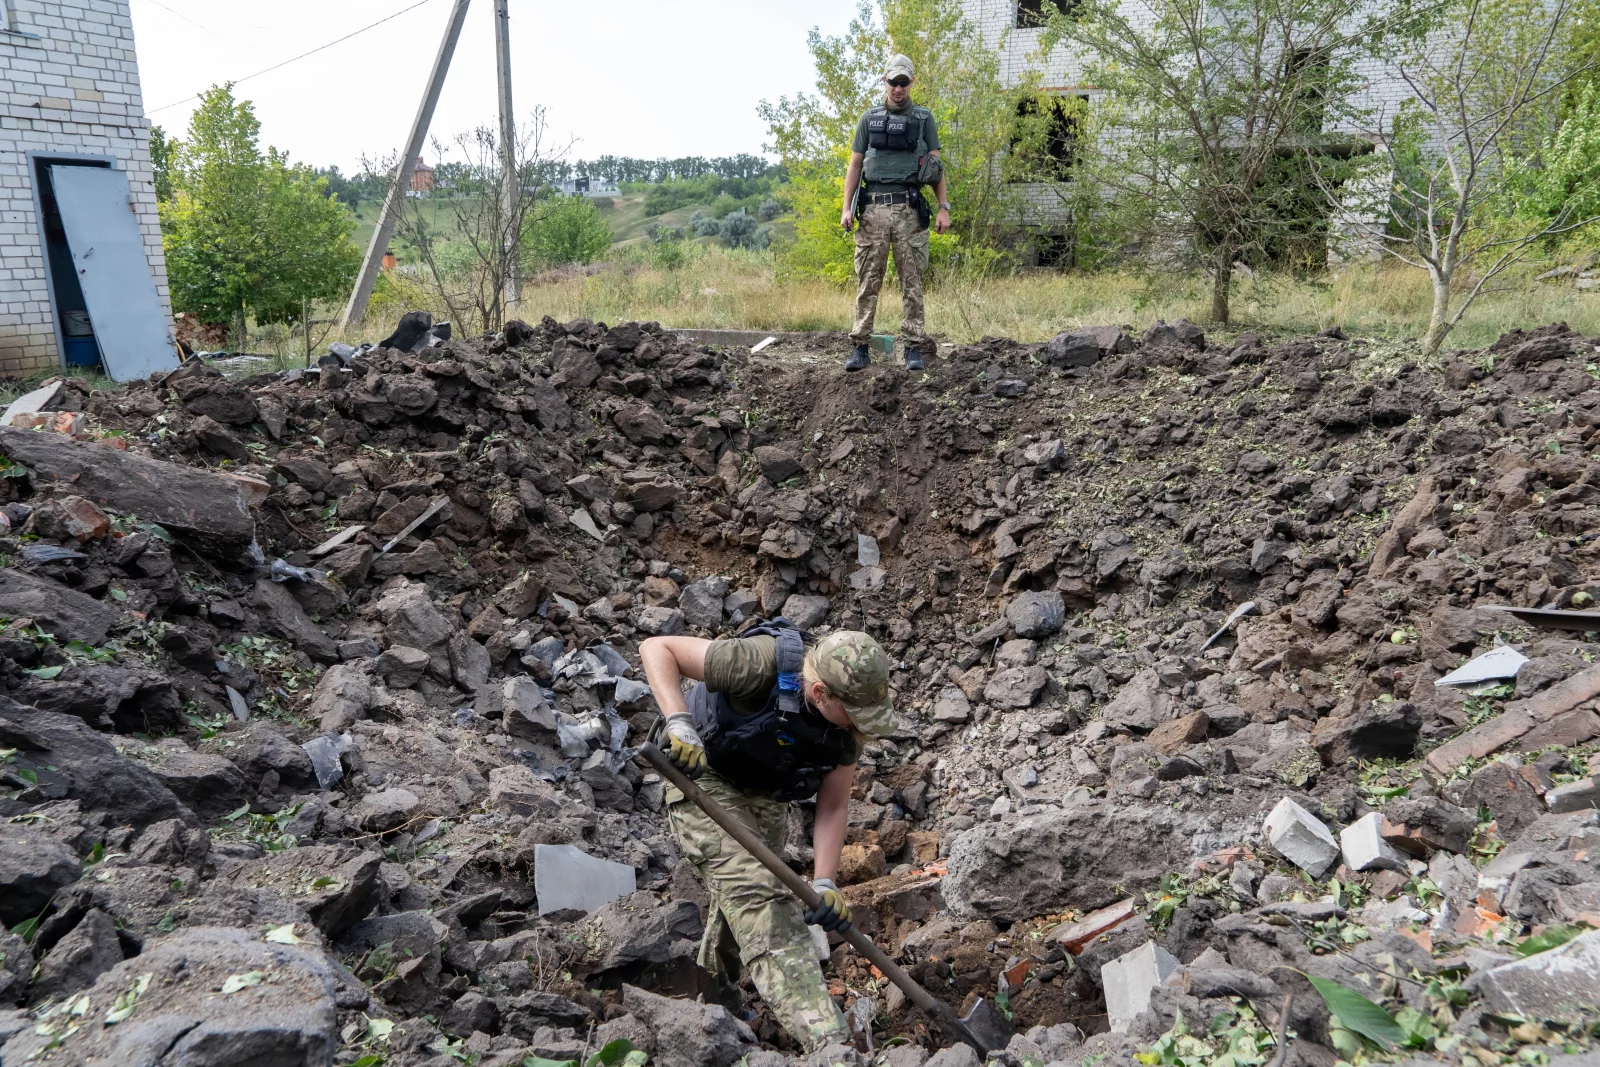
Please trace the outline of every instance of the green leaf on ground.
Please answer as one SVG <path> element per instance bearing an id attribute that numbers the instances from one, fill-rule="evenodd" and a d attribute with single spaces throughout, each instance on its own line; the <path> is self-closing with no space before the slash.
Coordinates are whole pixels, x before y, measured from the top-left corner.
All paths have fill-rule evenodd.
<path id="1" fill-rule="evenodd" d="M 269 943 L 291 945 L 305 943 L 295 933 L 295 923 L 290 923 L 270 928 L 265 935 L 264 940 Z"/>
<path id="2" fill-rule="evenodd" d="M 1556 925 L 1548 928 L 1542 932 L 1526 939 L 1515 948 L 1517 955 L 1525 958 L 1561 946 L 1575 937 L 1588 931 L 1588 927 L 1573 925 Z"/>
<path id="3" fill-rule="evenodd" d="M 32 669 L 28 669 L 24 672 L 42 680 L 52 680 L 58 677 L 64 671 L 64 666 L 58 665 Z"/>
<path id="4" fill-rule="evenodd" d="M 1324 1001 L 1331 1013 L 1337 1016 L 1345 1028 L 1387 1049 L 1393 1045 L 1405 1042 L 1407 1035 L 1387 1011 L 1358 992 L 1333 981 L 1308 975 L 1308 979 Z"/>
<path id="5" fill-rule="evenodd" d="M 147 990 L 154 973 L 146 973 L 137 977 L 127 990 L 118 996 L 104 1020 L 104 1024 L 108 1026 L 123 1021 L 132 1015 L 139 997 Z"/>
<path id="6" fill-rule="evenodd" d="M 240 974 L 230 975 L 223 983 L 221 991 L 224 995 L 229 995 L 260 984 L 264 981 L 265 975 L 259 971 L 251 971 Z"/>
<path id="7" fill-rule="evenodd" d="M 589 1057 L 585 1067 L 617 1067 L 625 1061 L 631 1053 L 635 1052 L 635 1047 L 628 1039 L 617 1039 L 607 1043 L 600 1049 Z"/>

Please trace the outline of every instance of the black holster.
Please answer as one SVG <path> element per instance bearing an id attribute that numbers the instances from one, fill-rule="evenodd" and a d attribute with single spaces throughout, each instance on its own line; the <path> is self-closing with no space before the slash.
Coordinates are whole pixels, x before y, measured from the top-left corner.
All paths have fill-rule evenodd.
<path id="1" fill-rule="evenodd" d="M 921 228 L 925 230 L 929 228 L 933 213 L 931 207 L 921 189 L 915 189 L 913 193 L 912 205 L 916 212 Z"/>

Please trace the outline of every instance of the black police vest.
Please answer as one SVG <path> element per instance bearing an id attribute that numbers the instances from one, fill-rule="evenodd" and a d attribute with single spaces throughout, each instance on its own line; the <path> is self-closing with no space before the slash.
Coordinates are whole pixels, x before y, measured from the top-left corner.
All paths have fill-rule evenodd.
<path id="1" fill-rule="evenodd" d="M 883 151 L 904 151 L 914 149 L 917 145 L 921 130 L 921 116 L 913 106 L 897 112 L 880 105 L 869 109 L 866 115 L 868 143 L 869 147 Z"/>
<path id="2" fill-rule="evenodd" d="M 850 733 L 830 723 L 804 703 L 800 677 L 805 653 L 801 632 L 782 616 L 746 629 L 740 637 L 771 636 L 776 639 L 778 679 L 760 711 L 744 716 L 734 711 L 725 694 L 709 692 L 703 682 L 695 684 L 684 696 L 694 727 L 704 743 L 710 768 L 741 791 L 766 795 L 778 800 L 800 800 L 816 795 L 825 776 L 844 762 L 850 749 Z"/>
<path id="3" fill-rule="evenodd" d="M 865 113 L 867 145 L 864 161 L 863 175 L 869 183 L 896 185 L 915 185 L 921 156 L 928 150 L 922 136 L 924 122 L 930 113 L 915 104 L 898 112 L 878 104 Z"/>

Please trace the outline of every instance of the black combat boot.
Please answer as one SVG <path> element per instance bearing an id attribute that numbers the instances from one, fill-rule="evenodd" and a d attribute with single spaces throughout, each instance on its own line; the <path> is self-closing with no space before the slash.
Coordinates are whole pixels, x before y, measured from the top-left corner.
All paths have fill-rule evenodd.
<path id="1" fill-rule="evenodd" d="M 856 345 L 844 364 L 844 369 L 848 372 L 858 371 L 867 367 L 871 361 L 867 345 Z"/>
<path id="2" fill-rule="evenodd" d="M 919 348 L 907 348 L 904 352 L 904 364 L 907 371 L 920 372 L 925 370 L 924 356 Z"/>

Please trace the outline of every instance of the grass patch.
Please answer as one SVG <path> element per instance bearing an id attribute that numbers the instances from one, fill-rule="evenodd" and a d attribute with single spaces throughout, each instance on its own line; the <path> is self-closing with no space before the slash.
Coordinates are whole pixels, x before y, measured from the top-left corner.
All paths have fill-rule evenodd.
<path id="1" fill-rule="evenodd" d="M 598 273 L 551 278 L 525 287 L 516 315 L 531 322 L 546 314 L 563 321 L 580 316 L 609 322 L 653 319 L 670 326 L 797 330 L 849 330 L 854 292 L 815 280 L 777 280 L 772 255 L 697 243 L 688 262 L 676 270 L 655 269 L 637 255 L 625 254 Z M 1209 307 L 1208 284 L 1197 278 L 1140 276 L 1117 272 L 1056 274 L 1043 272 L 981 279 L 947 279 L 930 287 L 926 300 L 929 331 L 953 342 L 972 342 L 989 335 L 1041 342 L 1063 329 L 1112 323 L 1142 328 L 1155 320 L 1185 317 L 1202 323 Z M 1360 264 L 1314 279 L 1266 276 L 1241 279 L 1235 298 L 1232 332 L 1254 329 L 1277 333 L 1311 333 L 1336 324 L 1357 335 L 1403 341 L 1417 337 L 1426 329 L 1430 290 L 1424 273 L 1396 265 Z M 1452 347 L 1482 348 L 1508 329 L 1564 320 L 1584 333 L 1600 333 L 1600 297 L 1526 278 L 1477 302 L 1449 340 Z M 879 328 L 896 329 L 901 313 L 899 292 L 891 283 L 879 301 Z"/>

